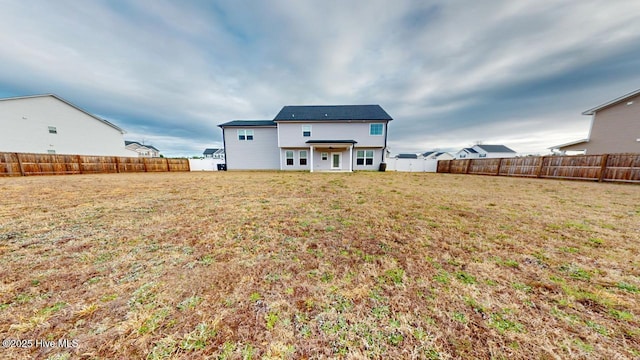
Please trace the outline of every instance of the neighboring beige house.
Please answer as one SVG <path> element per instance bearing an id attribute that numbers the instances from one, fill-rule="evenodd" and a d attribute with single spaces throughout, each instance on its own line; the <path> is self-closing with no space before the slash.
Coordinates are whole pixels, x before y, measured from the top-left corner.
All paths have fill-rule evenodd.
<path id="1" fill-rule="evenodd" d="M 621 153 L 640 153 L 640 89 L 583 112 L 582 115 L 593 115 L 588 138 L 551 147 L 549 149 L 565 153 L 569 151 L 579 151 L 588 154 Z"/>
<path id="2" fill-rule="evenodd" d="M 138 142 L 132 141 L 125 141 L 125 145 L 126 149 L 136 152 L 138 155 L 138 157 L 149 157 L 151 158 L 156 157 L 160 157 L 160 151 L 156 148 L 154 146 L 142 144 Z"/>
<path id="3" fill-rule="evenodd" d="M 133 154 L 125 149 L 123 138 L 124 130 L 110 122 L 86 111 L 75 105 L 53 94 L 44 94 L 0 99 L 0 152 L 7 152 L 65 154 L 111 156 L 132 156 Z"/>

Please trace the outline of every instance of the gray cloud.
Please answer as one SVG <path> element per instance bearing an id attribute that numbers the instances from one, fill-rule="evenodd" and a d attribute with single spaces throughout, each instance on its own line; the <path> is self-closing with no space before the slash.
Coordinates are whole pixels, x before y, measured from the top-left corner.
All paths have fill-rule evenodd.
<path id="1" fill-rule="evenodd" d="M 590 120 L 581 111 L 638 88 L 640 49 L 640 3 L 625 1 L 394 1 L 220 1 L 48 1 L 6 2 L 0 15 L 0 95 L 13 96 L 52 92 L 127 129 L 129 139 L 150 142 L 168 155 L 196 155 L 205 147 L 221 146 L 221 134 L 217 124 L 234 119 L 270 119 L 286 104 L 335 104 L 380 103 L 395 119 L 389 128 L 392 151 L 421 151 L 435 147 L 453 149 L 479 141 L 504 143 L 521 152 L 545 152 L 548 146 L 586 137 Z"/>

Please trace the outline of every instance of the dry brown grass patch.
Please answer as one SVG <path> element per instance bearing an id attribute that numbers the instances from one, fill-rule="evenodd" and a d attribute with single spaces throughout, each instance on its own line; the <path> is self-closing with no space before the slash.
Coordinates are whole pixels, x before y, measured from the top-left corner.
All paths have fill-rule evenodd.
<path id="1" fill-rule="evenodd" d="M 0 334 L 3 338 L 43 340 L 75 339 L 78 347 L 3 348 L 2 358 L 217 358 L 226 359 L 291 358 L 415 358 L 438 359 L 467 358 L 631 358 L 640 356 L 640 271 L 640 186 L 456 175 L 387 173 L 321 174 L 275 172 L 174 173 L 10 178 L 0 179 Z"/>

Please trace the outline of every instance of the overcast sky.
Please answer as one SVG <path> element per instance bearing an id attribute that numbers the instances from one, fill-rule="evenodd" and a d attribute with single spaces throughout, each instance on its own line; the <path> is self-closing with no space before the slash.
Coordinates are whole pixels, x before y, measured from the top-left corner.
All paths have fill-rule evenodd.
<path id="1" fill-rule="evenodd" d="M 217 1 L 161 0 L 104 1 L 96 0 L 0 0 L 0 97 L 52 93 L 127 130 L 126 139 L 154 145 L 166 156 L 200 155 L 206 147 L 222 147 L 220 123 L 240 119 L 272 119 L 284 105 L 380 104 L 394 119 L 389 125 L 389 143 L 392 153 L 425 151 L 433 149 L 454 150 L 478 142 L 507 145 L 520 153 L 548 153 L 547 147 L 587 137 L 591 119 L 581 112 L 640 88 L 640 0 L 468 0 L 464 1 L 356 0 Z"/>

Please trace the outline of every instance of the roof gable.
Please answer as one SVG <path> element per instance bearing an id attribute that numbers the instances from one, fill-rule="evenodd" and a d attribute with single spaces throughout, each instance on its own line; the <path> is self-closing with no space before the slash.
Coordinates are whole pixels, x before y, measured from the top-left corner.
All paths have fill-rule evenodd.
<path id="1" fill-rule="evenodd" d="M 382 120 L 389 121 L 393 119 L 378 105 L 325 105 L 317 106 L 284 106 L 274 119 L 274 121 L 315 121 L 338 120 Z"/>
<path id="2" fill-rule="evenodd" d="M 637 90 L 632 92 L 612 100 L 595 107 L 585 111 L 581 114 L 586 115 L 591 115 L 595 114 L 595 112 L 599 111 L 607 107 L 612 106 L 625 101 L 640 94 L 640 89 Z"/>
<path id="3" fill-rule="evenodd" d="M 75 105 L 54 94 L 45 94 L 24 96 L 5 98 L 0 99 L 0 101 L 5 101 L 25 99 L 38 98 L 47 97 L 51 97 L 79 111 L 107 125 L 115 129 L 125 135 L 126 131 L 112 123 L 95 115 L 90 113 Z"/>

